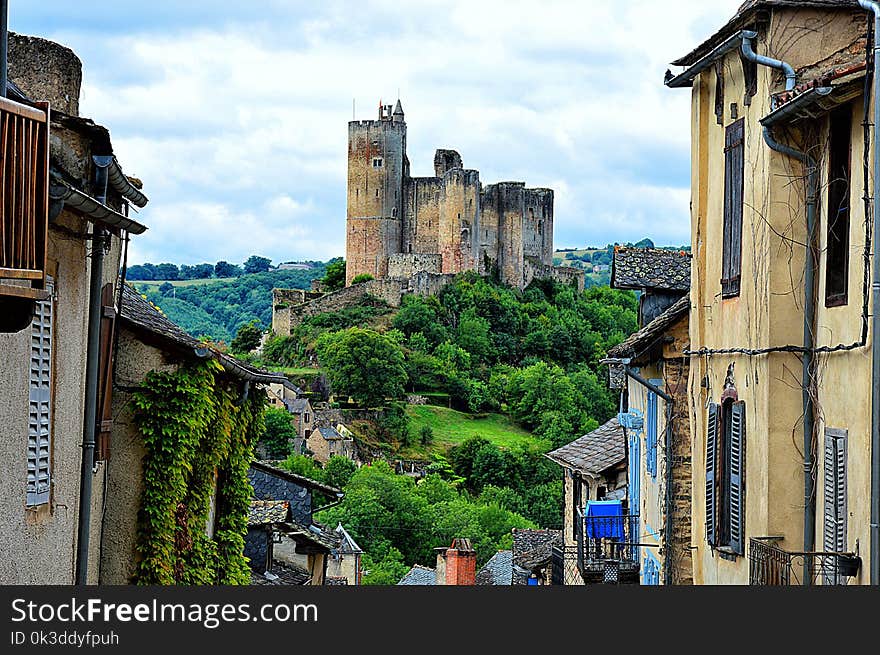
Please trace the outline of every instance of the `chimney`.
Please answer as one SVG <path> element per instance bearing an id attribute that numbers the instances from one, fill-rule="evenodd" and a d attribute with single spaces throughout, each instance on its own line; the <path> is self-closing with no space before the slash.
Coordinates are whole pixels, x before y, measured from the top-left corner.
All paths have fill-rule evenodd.
<path id="1" fill-rule="evenodd" d="M 447 547 L 439 547 L 434 549 L 436 555 L 435 578 L 435 585 L 446 585 L 446 559 Z"/>
<path id="2" fill-rule="evenodd" d="M 469 586 L 475 585 L 476 565 L 476 551 L 472 548 L 470 539 L 456 538 L 449 549 L 447 549 L 445 557 L 446 585 Z"/>

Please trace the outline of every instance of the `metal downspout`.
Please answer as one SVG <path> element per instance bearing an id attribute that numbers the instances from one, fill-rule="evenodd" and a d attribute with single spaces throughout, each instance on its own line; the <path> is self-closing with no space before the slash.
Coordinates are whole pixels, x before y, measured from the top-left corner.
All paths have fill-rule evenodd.
<path id="1" fill-rule="evenodd" d="M 815 465 L 813 443 L 815 420 L 815 405 L 812 391 L 816 368 L 815 343 L 815 273 L 817 265 L 816 226 L 816 213 L 819 189 L 818 166 L 807 154 L 776 142 L 769 127 L 764 127 L 764 140 L 771 149 L 802 162 L 807 170 L 807 185 L 806 214 L 808 238 L 806 244 L 804 318 L 804 352 L 802 356 L 803 447 L 804 497 L 804 552 L 812 552 L 815 548 L 816 500 L 813 470 Z M 803 585 L 810 585 L 812 581 L 809 559 L 804 558 Z"/>
<path id="2" fill-rule="evenodd" d="M 670 546 L 672 531 L 672 447 L 674 400 L 672 396 L 639 375 L 632 370 L 627 363 L 623 365 L 626 375 L 664 400 L 666 407 L 665 452 L 666 461 L 665 502 L 666 508 L 664 526 L 664 536 L 665 554 L 663 559 L 664 579 L 664 585 L 672 585 Z"/>
<path id="3" fill-rule="evenodd" d="M 783 71 L 786 80 L 785 91 L 791 91 L 795 87 L 797 79 L 796 74 L 792 66 L 785 62 L 757 54 L 753 48 L 752 41 L 758 37 L 757 32 L 746 30 L 742 31 L 742 51 L 744 56 L 749 60 L 758 64 L 781 70 Z"/>
<path id="4" fill-rule="evenodd" d="M 880 285 L 880 266 L 878 262 L 877 250 L 880 245 L 880 188 L 880 148 L 877 141 L 877 127 L 880 123 L 880 89 L 877 84 L 880 79 L 880 3 L 863 0 L 859 0 L 860 6 L 874 15 L 874 70 L 873 77 L 874 95 L 873 99 L 874 109 L 873 200 L 873 232 L 874 246 L 872 292 L 873 307 L 871 340 L 872 348 L 871 436 L 870 543 L 870 585 L 880 585 L 880 438 L 880 357 Z"/>
<path id="5" fill-rule="evenodd" d="M 99 372 L 100 340 L 100 331 L 102 308 L 101 300 L 102 292 L 104 250 L 106 235 L 104 229 L 96 225 L 93 232 L 91 262 L 89 298 L 88 331 L 88 342 L 86 360 L 86 380 L 84 404 L 84 417 L 78 522 L 77 553 L 75 585 L 86 585 L 88 577 L 89 541 L 96 424 L 97 416 L 97 392 Z"/>

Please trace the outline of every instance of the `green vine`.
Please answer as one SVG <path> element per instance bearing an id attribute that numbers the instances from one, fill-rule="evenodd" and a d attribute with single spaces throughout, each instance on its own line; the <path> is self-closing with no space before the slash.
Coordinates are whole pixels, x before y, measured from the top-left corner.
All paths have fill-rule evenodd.
<path id="1" fill-rule="evenodd" d="M 265 394 L 253 393 L 241 404 L 241 386 L 228 381 L 216 360 L 184 366 L 173 372 L 152 372 L 147 375 L 142 390 L 134 396 L 135 420 L 145 443 L 144 486 L 138 525 L 137 550 L 139 557 L 134 579 L 137 584 L 164 585 L 247 584 L 251 577 L 244 551 L 244 538 L 247 528 L 247 512 L 251 494 L 247 473 L 252 457 L 253 446 L 262 432 Z M 208 537 L 206 530 L 215 489 L 217 496 L 213 537 Z"/>

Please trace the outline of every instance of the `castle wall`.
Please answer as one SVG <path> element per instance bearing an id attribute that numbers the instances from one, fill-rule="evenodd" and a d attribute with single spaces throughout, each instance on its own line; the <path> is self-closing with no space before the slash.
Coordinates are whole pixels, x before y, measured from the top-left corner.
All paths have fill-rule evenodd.
<path id="1" fill-rule="evenodd" d="M 527 258 L 524 263 L 524 284 L 527 286 L 533 279 L 549 279 L 567 285 L 575 286 L 578 291 L 583 291 L 585 287 L 585 274 L 582 270 L 569 267 L 560 267 L 544 264 L 530 258 Z"/>
<path id="2" fill-rule="evenodd" d="M 480 222 L 480 184 L 478 171 L 458 169 L 452 169 L 446 173 L 443 179 L 443 191 L 440 197 L 440 219 L 438 241 L 439 251 L 443 258 L 442 273 L 457 273 L 462 271 L 475 269 L 477 249 L 475 244 Z"/>
<path id="3" fill-rule="evenodd" d="M 369 274 L 378 279 L 388 275 L 388 256 L 400 253 L 401 229 L 401 221 L 394 219 L 366 218 L 349 218 L 347 227 L 346 256 L 346 283 L 349 284 L 358 274 Z"/>
<path id="4" fill-rule="evenodd" d="M 464 169 L 463 161 L 459 153 L 455 150 L 443 149 L 438 149 L 435 153 L 434 163 L 435 175 L 438 179 L 444 177 L 447 172 L 454 169 Z"/>
<path id="5" fill-rule="evenodd" d="M 486 187 L 483 197 L 497 219 L 498 231 L 496 259 L 500 279 L 503 283 L 520 288 L 524 287 L 524 274 L 523 221 L 525 194 L 524 182 L 504 182 Z"/>
<path id="6" fill-rule="evenodd" d="M 421 272 L 440 274 L 442 271 L 442 256 L 438 254 L 403 254 L 399 255 L 393 255 L 389 258 L 388 267 L 388 277 L 395 279 L 408 279 Z"/>
<path id="7" fill-rule="evenodd" d="M 533 257 L 545 264 L 552 265 L 553 251 L 552 237 L 553 207 L 553 191 L 549 189 L 524 189 L 523 235 L 523 256 L 528 257 Z"/>
<path id="8" fill-rule="evenodd" d="M 438 247 L 440 198 L 443 186 L 441 179 L 437 178 L 411 178 L 406 180 L 405 191 L 403 241 L 403 253 L 439 253 Z"/>

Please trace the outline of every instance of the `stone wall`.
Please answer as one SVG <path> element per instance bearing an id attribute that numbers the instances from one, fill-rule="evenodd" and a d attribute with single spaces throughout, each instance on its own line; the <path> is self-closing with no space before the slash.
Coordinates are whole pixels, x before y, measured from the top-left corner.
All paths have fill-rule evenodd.
<path id="1" fill-rule="evenodd" d="M 368 274 L 378 279 L 388 276 L 388 255 L 399 253 L 401 248 L 401 221 L 394 219 L 372 218 L 350 218 L 347 223 L 346 284 L 350 284 L 357 275 Z"/>
<path id="2" fill-rule="evenodd" d="M 396 279 L 409 279 L 418 273 L 423 272 L 438 274 L 442 272 L 442 256 L 439 254 L 399 254 L 389 257 L 388 266 L 388 277 Z"/>
<path id="3" fill-rule="evenodd" d="M 403 233 L 403 253 L 439 253 L 439 243 L 438 245 L 440 196 L 443 184 L 440 178 L 411 178 L 406 181 L 405 190 L 404 222 Z"/>
<path id="4" fill-rule="evenodd" d="M 524 280 L 526 285 L 536 279 L 550 279 L 562 284 L 575 286 L 579 291 L 583 291 L 585 287 L 585 276 L 584 271 L 578 269 L 566 267 L 559 267 L 550 265 L 542 264 L 534 260 L 526 259 L 524 263 Z"/>
<path id="5" fill-rule="evenodd" d="M 447 172 L 443 179 L 443 190 L 440 197 L 440 220 L 438 238 L 439 251 L 442 256 L 442 273 L 457 273 L 467 270 L 475 270 L 476 257 L 475 238 L 479 227 L 480 209 L 480 183 L 478 171 L 472 170 L 454 169 Z"/>
<path id="6" fill-rule="evenodd" d="M 79 116 L 79 99 L 82 80 L 82 62 L 73 51 L 59 44 L 37 37 L 22 35 L 10 32 L 8 39 L 8 75 L 22 90 L 27 96 L 36 101 L 49 101 L 52 109 L 75 116 Z"/>

